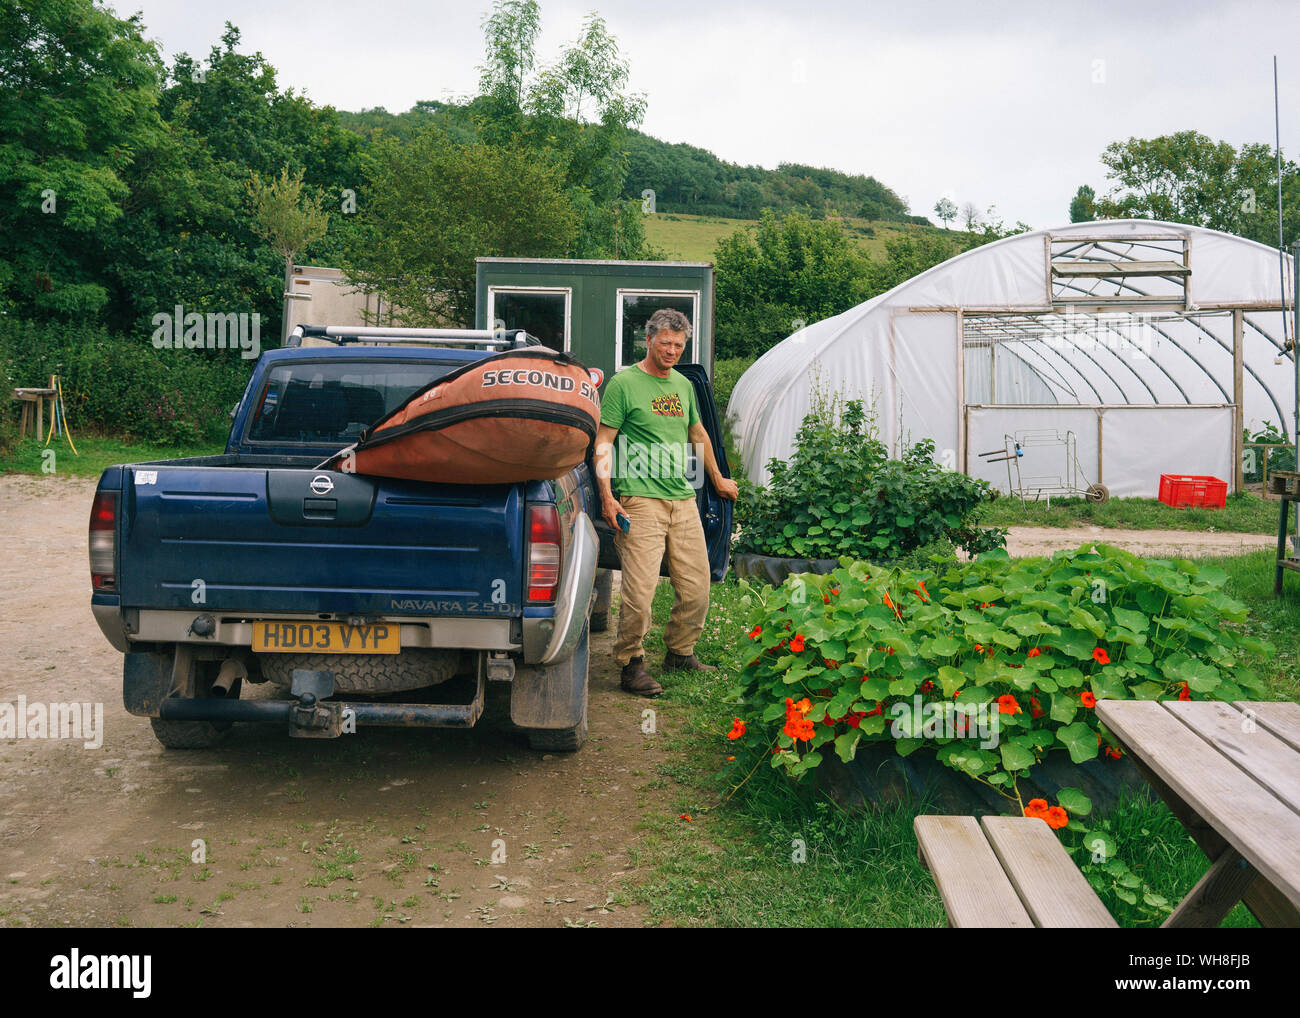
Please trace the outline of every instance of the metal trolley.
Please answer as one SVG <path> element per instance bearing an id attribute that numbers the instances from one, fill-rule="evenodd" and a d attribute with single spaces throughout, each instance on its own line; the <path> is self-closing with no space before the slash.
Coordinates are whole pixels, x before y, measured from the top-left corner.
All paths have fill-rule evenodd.
<path id="1" fill-rule="evenodd" d="M 988 463 L 1007 462 L 1009 492 L 1023 501 L 1046 499 L 1048 506 L 1052 496 L 1082 496 L 1095 503 L 1105 503 L 1111 495 L 1102 483 L 1089 483 L 1080 466 L 1077 454 L 1077 440 L 1073 432 L 1054 429 L 1021 430 L 1004 436 L 1005 447 L 978 454 Z M 1058 454 L 1044 453 L 1041 458 L 1044 469 L 1048 468 L 1049 461 L 1059 462 L 1063 470 L 1058 474 L 1024 474 L 1021 463 L 1027 449 L 1059 450 Z M 1036 454 L 1031 465 L 1037 470 L 1039 458 Z"/>

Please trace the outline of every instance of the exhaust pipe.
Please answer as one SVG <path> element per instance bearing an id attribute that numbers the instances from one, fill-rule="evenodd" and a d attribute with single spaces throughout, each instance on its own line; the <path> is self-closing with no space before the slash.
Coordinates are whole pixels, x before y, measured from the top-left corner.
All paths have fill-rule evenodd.
<path id="1" fill-rule="evenodd" d="M 243 659 L 232 657 L 223 661 L 217 677 L 212 684 L 210 691 L 210 698 L 219 699 L 225 699 L 229 697 L 232 689 L 236 684 L 248 678 L 248 671 Z"/>

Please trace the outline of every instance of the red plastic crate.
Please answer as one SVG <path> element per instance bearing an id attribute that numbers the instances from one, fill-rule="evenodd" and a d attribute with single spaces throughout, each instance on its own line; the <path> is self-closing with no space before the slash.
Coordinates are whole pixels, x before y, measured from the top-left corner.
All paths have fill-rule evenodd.
<path id="1" fill-rule="evenodd" d="M 1160 478 L 1159 501 L 1176 508 L 1182 507 L 1225 508 L 1227 482 L 1214 476 L 1161 474 Z"/>

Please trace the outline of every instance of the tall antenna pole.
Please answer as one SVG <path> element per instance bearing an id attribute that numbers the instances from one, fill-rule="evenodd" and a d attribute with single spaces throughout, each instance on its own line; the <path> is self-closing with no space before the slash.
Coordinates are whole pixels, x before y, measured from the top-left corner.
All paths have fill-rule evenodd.
<path id="1" fill-rule="evenodd" d="M 1285 347 L 1287 330 L 1284 235 L 1282 197 L 1282 164 L 1280 148 L 1280 126 L 1277 58 L 1274 54 L 1275 142 L 1277 177 L 1279 263 L 1282 315 Z M 1295 401 L 1293 423 L 1293 440 L 1298 456 L 1297 466 L 1300 467 L 1300 250 L 1292 256 L 1297 279 L 1293 300 L 1293 311 L 1296 321 L 1292 334 L 1291 351 L 1295 373 Z M 1295 526 L 1296 540 L 1300 540 L 1300 501 L 1295 506 L 1296 515 Z"/>
<path id="2" fill-rule="evenodd" d="M 1277 176 L 1278 242 L 1279 258 L 1279 274 L 1281 301 L 1284 309 L 1283 316 L 1284 348 L 1287 340 L 1287 324 L 1285 311 L 1286 301 L 1285 256 L 1282 198 L 1282 164 L 1280 148 L 1280 128 L 1277 57 L 1273 58 L 1275 104 L 1275 145 Z M 1298 431 L 1294 438 L 1300 441 L 1300 391 L 1297 391 L 1296 422 Z M 1300 366 L 1300 356 L 1295 360 Z"/>

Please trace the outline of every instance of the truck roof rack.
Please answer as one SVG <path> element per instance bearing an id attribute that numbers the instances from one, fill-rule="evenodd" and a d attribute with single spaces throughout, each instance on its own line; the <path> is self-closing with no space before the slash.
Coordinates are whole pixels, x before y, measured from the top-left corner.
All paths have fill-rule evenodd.
<path id="1" fill-rule="evenodd" d="M 362 343 L 387 346 L 398 345 L 462 346 L 504 349 L 541 345 L 539 340 L 523 330 L 482 330 L 437 328 L 404 328 L 394 327 L 297 325 L 286 339 L 286 347 L 300 347 L 304 338 L 322 339 L 340 345 Z"/>

